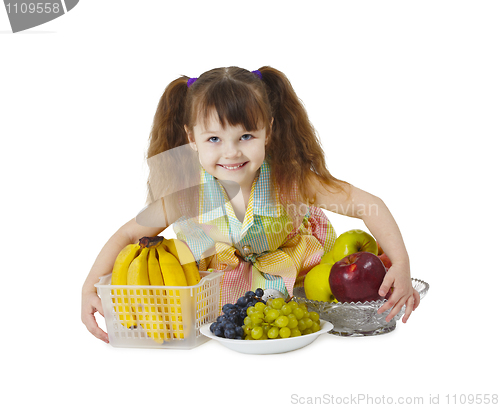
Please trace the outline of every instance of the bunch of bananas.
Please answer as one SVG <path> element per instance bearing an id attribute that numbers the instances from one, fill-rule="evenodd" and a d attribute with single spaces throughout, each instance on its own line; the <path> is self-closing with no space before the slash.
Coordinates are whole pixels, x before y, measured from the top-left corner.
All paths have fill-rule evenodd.
<path id="1" fill-rule="evenodd" d="M 175 239 L 166 239 L 158 235 L 157 237 L 142 237 L 137 244 L 127 245 L 118 255 L 114 264 L 111 281 L 111 285 L 162 286 L 192 286 L 198 284 L 201 278 L 196 262 L 188 246 L 182 241 Z M 184 338 L 184 330 L 182 322 L 179 290 L 170 289 L 147 289 L 112 289 L 112 297 L 115 310 L 122 325 L 128 328 L 136 328 L 139 323 L 149 336 L 159 344 L 170 339 L 171 330 L 175 338 Z"/>

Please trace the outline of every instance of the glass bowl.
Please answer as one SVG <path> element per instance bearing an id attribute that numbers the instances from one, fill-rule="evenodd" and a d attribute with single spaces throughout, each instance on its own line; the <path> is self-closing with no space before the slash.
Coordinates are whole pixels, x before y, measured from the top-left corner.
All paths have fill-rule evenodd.
<path id="1" fill-rule="evenodd" d="M 386 301 L 385 299 L 376 301 L 366 302 L 334 303 L 324 302 L 307 299 L 305 295 L 305 291 L 303 287 L 298 287 L 294 289 L 294 295 L 293 300 L 300 302 L 305 302 L 308 306 L 309 311 L 315 311 L 319 314 L 321 319 L 331 322 L 334 328 L 329 333 L 340 336 L 352 336 L 357 337 L 378 335 L 388 333 L 392 331 L 396 328 L 396 322 L 404 315 L 405 305 L 401 310 L 389 323 L 384 320 L 390 312 L 390 309 L 380 315 L 376 312 Z M 429 289 L 429 284 L 421 280 L 412 278 L 413 287 L 419 292 L 421 301 L 427 293 Z"/>

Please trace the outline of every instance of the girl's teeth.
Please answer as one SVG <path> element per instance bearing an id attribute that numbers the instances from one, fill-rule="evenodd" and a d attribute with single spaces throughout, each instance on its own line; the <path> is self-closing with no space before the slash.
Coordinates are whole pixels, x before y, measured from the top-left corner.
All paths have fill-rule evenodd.
<path id="1" fill-rule="evenodd" d="M 243 164 L 236 166 L 231 167 L 227 166 L 222 166 L 227 169 L 232 169 L 230 170 L 235 169 L 241 167 L 244 163 Z"/>

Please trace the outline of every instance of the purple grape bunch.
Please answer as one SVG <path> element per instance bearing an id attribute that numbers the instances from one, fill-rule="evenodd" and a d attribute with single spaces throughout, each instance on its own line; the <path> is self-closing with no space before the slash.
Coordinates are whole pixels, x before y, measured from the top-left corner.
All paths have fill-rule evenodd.
<path id="1" fill-rule="evenodd" d="M 244 339 L 244 332 L 242 327 L 249 307 L 254 306 L 258 302 L 262 302 L 262 296 L 264 295 L 264 291 L 261 287 L 253 291 L 247 291 L 244 295 L 237 299 L 235 304 L 227 303 L 222 308 L 222 315 L 218 316 L 215 322 L 210 325 L 210 331 L 216 336 L 229 339 Z"/>

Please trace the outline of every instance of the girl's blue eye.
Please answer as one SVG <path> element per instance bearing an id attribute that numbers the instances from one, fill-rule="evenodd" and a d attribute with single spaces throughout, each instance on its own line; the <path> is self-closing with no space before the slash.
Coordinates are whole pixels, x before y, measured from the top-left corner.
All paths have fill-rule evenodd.
<path id="1" fill-rule="evenodd" d="M 249 134 L 245 134 L 240 138 L 245 141 L 248 140 L 249 140 L 253 138 L 253 135 Z M 216 142 L 220 141 L 219 137 L 213 136 L 208 139 L 208 141 L 212 143 L 216 143 Z"/>

